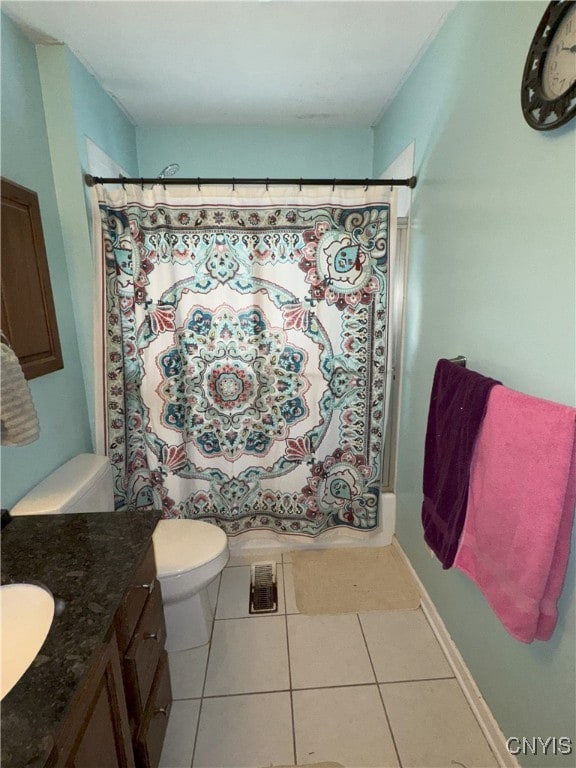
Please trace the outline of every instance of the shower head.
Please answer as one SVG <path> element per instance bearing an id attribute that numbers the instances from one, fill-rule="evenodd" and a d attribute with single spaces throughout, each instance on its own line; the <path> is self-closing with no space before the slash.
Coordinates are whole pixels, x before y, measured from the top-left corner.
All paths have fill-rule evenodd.
<path id="1" fill-rule="evenodd" d="M 179 171 L 180 167 L 176 162 L 165 167 L 160 173 L 158 178 L 164 178 L 175 175 Z"/>

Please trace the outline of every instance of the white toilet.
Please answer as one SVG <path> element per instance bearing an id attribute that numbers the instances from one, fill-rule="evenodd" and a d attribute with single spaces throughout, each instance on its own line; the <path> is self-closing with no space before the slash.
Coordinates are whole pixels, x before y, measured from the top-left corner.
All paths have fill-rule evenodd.
<path id="1" fill-rule="evenodd" d="M 214 613 L 209 597 L 208 586 L 220 573 L 230 558 L 226 534 L 216 526 L 205 522 L 186 519 L 160 520 L 152 536 L 158 577 L 160 582 L 167 628 L 166 651 L 184 650 L 202 645 L 209 641 Z M 83 513 L 114 510 L 114 504 L 111 466 L 107 457 L 93 454 L 81 454 L 64 464 L 34 488 L 9 511 L 11 515 Z"/>

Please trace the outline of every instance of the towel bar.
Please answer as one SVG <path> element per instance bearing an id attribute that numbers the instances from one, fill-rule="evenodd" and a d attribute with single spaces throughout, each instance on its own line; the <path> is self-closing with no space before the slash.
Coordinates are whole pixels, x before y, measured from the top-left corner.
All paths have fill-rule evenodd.
<path id="1" fill-rule="evenodd" d="M 449 360 L 449 362 L 451 362 L 457 365 L 464 367 L 466 367 L 467 363 L 467 358 L 464 356 L 460 355 L 456 357 Z"/>

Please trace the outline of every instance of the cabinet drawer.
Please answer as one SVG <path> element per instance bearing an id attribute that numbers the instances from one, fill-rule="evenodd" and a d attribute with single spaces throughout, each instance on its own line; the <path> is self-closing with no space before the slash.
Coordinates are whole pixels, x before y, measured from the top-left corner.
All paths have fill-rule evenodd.
<path id="1" fill-rule="evenodd" d="M 125 653 L 130 643 L 151 591 L 155 589 L 159 591 L 160 587 L 156 580 L 156 571 L 153 545 L 150 545 L 144 558 L 137 570 L 116 614 L 116 631 L 121 657 Z"/>
<path id="2" fill-rule="evenodd" d="M 124 657 L 124 667 L 130 713 L 136 722 L 140 722 L 148 699 L 160 657 L 165 645 L 166 633 L 160 586 L 157 582 L 155 587 L 148 599 L 131 642 Z"/>
<path id="3" fill-rule="evenodd" d="M 161 656 L 144 719 L 138 737 L 136 746 L 138 765 L 144 768 L 157 768 L 161 754 L 171 706 L 172 699 L 169 670 L 166 651 Z"/>

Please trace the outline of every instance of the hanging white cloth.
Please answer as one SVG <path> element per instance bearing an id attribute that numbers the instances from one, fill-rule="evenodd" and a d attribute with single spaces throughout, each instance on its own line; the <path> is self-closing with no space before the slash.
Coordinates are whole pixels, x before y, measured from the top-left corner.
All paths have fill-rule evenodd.
<path id="1" fill-rule="evenodd" d="M 18 446 L 28 444 L 39 438 L 39 423 L 29 387 L 17 357 L 11 348 L 6 343 L 0 343 L 0 363 L 1 377 L 0 400 L 0 420 L 1 424 L 0 439 L 0 444 L 7 446 Z"/>

